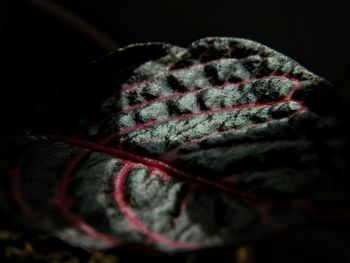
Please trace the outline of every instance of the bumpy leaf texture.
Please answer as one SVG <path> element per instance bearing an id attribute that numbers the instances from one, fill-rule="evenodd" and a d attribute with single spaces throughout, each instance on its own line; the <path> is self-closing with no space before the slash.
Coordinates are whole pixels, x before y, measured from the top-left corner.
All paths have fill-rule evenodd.
<path id="1" fill-rule="evenodd" d="M 205 38 L 193 43 L 186 49 L 165 44 L 145 44 L 137 47 L 161 49 L 164 54 L 138 64 L 123 68 L 118 59 L 121 55 L 139 49 L 134 46 L 123 49 L 102 60 L 114 74 L 115 92 L 103 104 L 104 119 L 72 137 L 48 136 L 29 136 L 12 139 L 7 138 L 2 147 L 2 172 L 10 175 L 12 188 L 8 198 L 2 197 L 1 206 L 20 223 L 37 229 L 55 233 L 66 242 L 89 249 L 100 249 L 123 245 L 142 245 L 165 252 L 175 252 L 230 245 L 261 239 L 299 224 L 349 219 L 348 200 L 348 129 L 345 111 L 327 82 L 311 73 L 291 59 L 267 47 L 252 41 L 233 38 Z"/>

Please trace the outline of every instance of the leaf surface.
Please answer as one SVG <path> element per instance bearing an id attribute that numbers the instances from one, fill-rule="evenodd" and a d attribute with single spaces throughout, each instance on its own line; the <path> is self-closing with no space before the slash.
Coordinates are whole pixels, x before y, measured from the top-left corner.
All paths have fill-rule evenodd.
<path id="1" fill-rule="evenodd" d="M 174 252 L 230 245 L 261 239 L 300 224 L 350 218 L 346 207 L 349 197 L 346 188 L 348 168 L 348 127 L 344 117 L 345 113 L 329 85 L 325 80 L 311 73 L 291 59 L 267 47 L 252 41 L 233 38 L 205 38 L 195 42 L 186 49 L 163 44 L 162 49 L 165 54 L 124 69 L 118 60 L 126 49 L 105 59 L 108 70 L 114 73 L 115 92 L 102 105 L 103 119 L 73 137 L 50 136 L 21 138 L 27 146 L 9 155 L 9 141 L 3 148 L 10 168 L 2 169 L 11 175 L 13 185 L 10 200 L 2 200 L 3 205 L 23 224 L 33 226 L 38 229 L 55 233 L 66 242 L 89 249 L 100 249 L 123 245 L 141 245 L 167 252 Z"/>

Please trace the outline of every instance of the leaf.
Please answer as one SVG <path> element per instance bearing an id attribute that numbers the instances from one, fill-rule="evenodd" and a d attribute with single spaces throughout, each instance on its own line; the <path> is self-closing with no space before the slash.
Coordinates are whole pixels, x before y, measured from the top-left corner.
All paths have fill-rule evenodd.
<path id="1" fill-rule="evenodd" d="M 311 73 L 289 58 L 267 47 L 252 41 L 233 38 L 206 38 L 195 42 L 185 49 L 164 44 L 161 48 L 166 54 L 151 59 L 136 66 L 125 58 L 127 71 L 123 71 L 120 58 L 124 52 L 133 52 L 128 48 L 100 61 L 108 72 L 114 72 L 115 93 L 104 102 L 102 108 L 105 118 L 73 137 L 49 136 L 30 136 L 12 139 L 6 138 L 2 145 L 2 158 L 9 164 L 2 171 L 11 175 L 12 186 L 11 198 L 3 199 L 0 205 L 21 224 L 48 232 L 53 232 L 68 243 L 88 249 L 102 249 L 123 245 L 139 245 L 165 252 L 176 252 L 231 245 L 262 239 L 300 224 L 349 219 L 348 200 L 348 135 L 347 112 L 327 81 Z M 160 44 L 148 45 L 153 48 Z"/>

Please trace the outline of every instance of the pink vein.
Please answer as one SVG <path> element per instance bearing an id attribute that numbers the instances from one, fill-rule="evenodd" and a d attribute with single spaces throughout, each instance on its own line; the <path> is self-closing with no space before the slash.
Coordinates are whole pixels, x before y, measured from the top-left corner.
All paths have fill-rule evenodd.
<path id="1" fill-rule="evenodd" d="M 136 166 L 128 161 L 115 177 L 113 183 L 114 190 L 113 192 L 113 196 L 121 212 L 128 224 L 130 228 L 143 233 L 147 235 L 147 239 L 146 242 L 164 244 L 172 248 L 179 249 L 183 248 L 184 249 L 192 250 L 200 248 L 202 244 L 191 242 L 183 242 L 171 239 L 153 231 L 148 228 L 131 208 L 128 203 L 125 196 L 126 191 L 125 186 L 126 180 L 130 171 Z"/>
<path id="2" fill-rule="evenodd" d="M 145 166 L 157 168 L 159 170 L 175 177 L 186 181 L 190 181 L 198 184 L 204 186 L 222 191 L 243 199 L 255 202 L 268 201 L 263 198 L 256 195 L 252 194 L 229 188 L 225 186 L 205 179 L 200 177 L 191 175 L 187 173 L 181 171 L 161 161 L 130 153 L 121 150 L 117 150 L 103 145 L 90 142 L 73 138 L 60 137 L 56 136 L 53 136 L 49 138 L 60 141 L 94 151 L 105 153 L 121 159 L 132 161 L 132 162 L 144 164 Z"/>
<path id="3" fill-rule="evenodd" d="M 237 132 L 242 131 L 247 129 L 258 128 L 271 123 L 275 122 L 279 122 L 279 121 L 288 119 L 297 114 L 305 111 L 302 107 L 301 109 L 295 112 L 289 116 L 281 119 L 272 119 L 260 124 L 255 124 L 243 126 L 239 128 L 233 128 L 228 130 L 222 131 L 216 131 L 212 133 L 205 135 L 201 137 L 186 141 L 181 145 L 175 148 L 163 155 L 160 159 L 165 162 L 169 161 L 173 160 L 172 159 L 180 149 L 186 146 L 193 144 L 199 143 L 203 141 L 208 139 L 217 137 L 228 134 Z M 151 141 L 147 141 L 147 143 L 153 142 Z"/>
<path id="4" fill-rule="evenodd" d="M 170 99 L 177 97 L 184 96 L 188 94 L 193 94 L 198 93 L 205 90 L 212 89 L 222 89 L 228 86 L 239 86 L 245 84 L 251 83 L 275 77 L 283 78 L 292 82 L 296 82 L 296 80 L 288 78 L 284 75 L 277 75 L 271 74 L 271 75 L 263 77 L 257 78 L 253 78 L 234 83 L 228 82 L 228 81 L 220 85 L 211 86 L 205 87 L 207 88 L 195 87 L 189 87 L 187 91 L 180 92 L 176 92 L 168 95 L 162 96 L 159 97 L 152 100 L 146 101 L 133 105 L 121 110 L 121 111 L 117 113 L 124 113 L 155 103 Z"/>
<path id="5" fill-rule="evenodd" d="M 243 126 L 239 128 L 235 128 L 224 131 L 219 132 L 217 131 L 199 138 L 194 139 L 189 141 L 187 141 L 183 144 L 187 145 L 200 142 L 209 138 L 219 136 L 246 129 L 262 126 L 272 122 L 277 121 L 278 120 L 269 120 L 261 124 L 255 125 L 257 124 Z M 298 82 L 284 99 L 280 100 L 280 102 L 285 102 L 292 101 L 291 98 L 294 93 L 296 90 L 301 88 L 302 84 Z M 167 161 L 174 156 L 174 155 L 179 149 L 183 147 L 183 145 L 180 146 L 172 150 L 166 154 L 161 158 L 163 161 Z M 289 116 L 285 118 L 281 118 L 283 119 L 290 118 L 295 115 L 302 112 L 307 111 L 307 107 L 301 102 L 297 101 L 301 107 L 301 109 L 293 113 Z M 138 145 L 157 141 L 154 139 L 152 139 L 145 142 L 138 143 Z M 234 105 L 237 106 L 241 106 L 239 105 Z"/>
<path id="6" fill-rule="evenodd" d="M 20 161 L 12 172 L 11 178 L 12 182 L 12 196 L 19 206 L 24 213 L 26 215 L 31 219 L 37 219 L 37 215 L 34 213 L 32 209 L 28 207 L 28 206 L 23 198 L 21 188 L 21 176 L 20 178 L 21 172 L 21 167 L 24 159 L 26 155 L 20 160 Z"/>
<path id="7" fill-rule="evenodd" d="M 297 79 L 289 78 L 285 75 L 277 75 L 273 73 L 268 76 L 259 78 L 254 78 L 240 81 L 236 83 L 225 82 L 224 84 L 215 86 L 210 86 L 207 88 L 193 87 L 189 87 L 187 91 L 181 92 L 177 92 L 167 95 L 156 98 L 152 100 L 142 102 L 128 107 L 117 112 L 108 114 L 107 116 L 100 121 L 85 128 L 76 134 L 78 137 L 88 131 L 92 129 L 97 127 L 112 117 L 117 116 L 120 114 L 128 112 L 134 110 L 159 102 L 177 97 L 184 96 L 188 94 L 201 92 L 201 91 L 213 88 L 214 89 L 221 89 L 226 87 L 230 85 L 234 86 L 238 86 L 243 84 L 250 83 L 261 80 L 268 79 L 272 77 L 276 77 L 283 78 L 292 82 L 297 83 Z"/>
<path id="8" fill-rule="evenodd" d="M 76 156 L 69 161 L 57 186 L 55 190 L 54 196 L 52 200 L 53 204 L 59 208 L 63 214 L 70 222 L 73 226 L 89 236 L 96 238 L 104 242 L 108 247 L 112 247 L 120 244 L 120 241 L 112 237 L 100 232 L 95 229 L 90 225 L 83 220 L 80 216 L 72 212 L 70 208 L 71 208 L 73 201 L 68 194 L 68 187 L 70 183 L 71 177 L 72 172 L 76 169 L 84 156 L 85 156 L 90 152 L 85 150 L 82 151 Z"/>
<path id="9" fill-rule="evenodd" d="M 141 85 L 146 84 L 162 76 L 176 72 L 180 71 L 184 71 L 197 67 L 203 67 L 210 64 L 215 63 L 219 61 L 223 61 L 227 60 L 238 61 L 246 59 L 247 57 L 239 59 L 233 58 L 221 58 L 210 61 L 204 63 L 198 62 L 186 67 L 172 70 L 169 70 L 164 73 L 160 74 L 143 81 L 136 83 L 134 83 L 125 87 L 124 87 L 117 93 L 122 93 L 139 88 Z"/>
<path id="10" fill-rule="evenodd" d="M 157 121 L 159 120 L 154 120 L 141 124 L 126 128 L 116 133 L 106 137 L 105 139 L 101 140 L 101 143 L 107 143 L 111 140 L 119 136 L 126 134 L 135 130 L 143 129 L 153 125 L 164 123 L 170 121 L 190 118 L 202 115 L 206 115 L 214 113 L 218 113 L 227 111 L 231 110 L 235 110 L 268 106 L 284 102 L 291 101 L 291 98 L 295 91 L 301 88 L 302 84 L 299 82 L 297 82 L 285 98 L 281 99 L 277 101 L 262 103 L 257 103 L 257 102 L 238 105 L 234 105 L 223 108 L 216 108 L 205 111 L 194 113 L 179 115 L 163 120 Z M 305 109 L 305 106 L 300 102 L 300 103 Z"/>
<path id="11" fill-rule="evenodd" d="M 264 107 L 278 104 L 286 101 L 286 99 L 285 98 L 280 100 L 271 102 L 261 103 L 250 103 L 238 105 L 235 105 L 223 108 L 216 108 L 205 111 L 204 111 L 193 113 L 178 115 L 177 115 L 173 117 L 162 120 L 152 120 L 145 123 L 126 128 L 116 133 L 109 136 L 101 141 L 101 143 L 107 143 L 111 140 L 117 137 L 124 135 L 133 131 L 138 130 L 144 129 L 151 126 L 160 124 L 176 120 L 188 119 L 194 117 L 211 114 L 224 112 L 234 110 L 246 109 Z"/>

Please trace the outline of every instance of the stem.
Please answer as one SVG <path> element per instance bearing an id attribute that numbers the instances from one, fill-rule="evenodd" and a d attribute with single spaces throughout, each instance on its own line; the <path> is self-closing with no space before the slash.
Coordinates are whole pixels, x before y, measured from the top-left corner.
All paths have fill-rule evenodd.
<path id="1" fill-rule="evenodd" d="M 49 13 L 55 16 L 60 19 L 64 22 L 77 30 L 85 35 L 94 42 L 105 50 L 109 52 L 116 50 L 118 46 L 111 38 L 100 31 L 95 27 L 85 20 L 71 12 L 71 11 L 55 3 L 50 0 L 23 0 L 38 7 L 44 11 Z"/>

